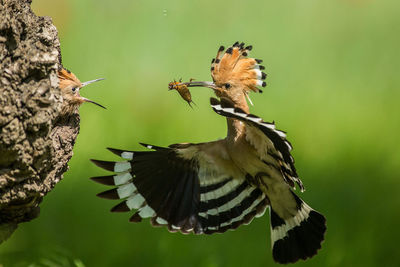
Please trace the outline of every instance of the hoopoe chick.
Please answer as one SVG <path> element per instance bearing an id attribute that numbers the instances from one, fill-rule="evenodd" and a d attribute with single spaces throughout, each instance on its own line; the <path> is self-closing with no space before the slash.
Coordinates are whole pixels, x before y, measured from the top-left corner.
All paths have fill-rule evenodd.
<path id="1" fill-rule="evenodd" d="M 313 257 L 321 247 L 326 229 L 325 217 L 305 203 L 294 191 L 298 187 L 302 193 L 305 189 L 297 173 L 291 153 L 292 147 L 284 132 L 276 129 L 275 124 L 267 122 L 257 116 L 250 113 L 246 98 L 249 92 L 260 92 L 259 87 L 265 87 L 266 74 L 262 71 L 261 60 L 249 58 L 248 53 L 253 47 L 237 42 L 226 50 L 221 46 L 211 66 L 212 82 L 192 82 L 176 84 L 174 86 L 196 87 L 201 86 L 211 88 L 219 99 L 211 98 L 210 103 L 213 110 L 227 120 L 227 137 L 221 140 L 202 143 L 187 143 L 175 144 L 165 147 L 141 144 L 152 151 L 134 151 L 108 148 L 111 151 L 126 160 L 119 162 L 92 160 L 97 166 L 116 173 L 108 176 L 92 177 L 94 181 L 115 187 L 97 195 L 109 199 L 121 199 L 120 203 L 112 208 L 112 212 L 134 212 L 129 221 L 139 222 L 144 218 L 150 218 L 153 226 L 165 226 L 172 232 L 203 234 L 221 233 L 249 223 L 255 218 L 261 216 L 269 209 L 272 254 L 275 261 L 279 263 L 288 263 Z"/>
<path id="2" fill-rule="evenodd" d="M 191 103 L 195 104 L 192 99 L 191 94 L 186 84 L 182 83 L 182 79 L 180 79 L 178 83 L 177 81 L 170 82 L 168 86 L 169 90 L 177 90 L 180 95 L 189 105 L 192 109 Z M 190 79 L 190 83 L 191 82 L 195 79 Z"/>
<path id="3" fill-rule="evenodd" d="M 80 89 L 87 85 L 91 84 L 91 83 L 103 80 L 105 78 L 101 78 L 85 82 L 82 83 L 73 73 L 66 69 L 63 68 L 58 71 L 59 87 L 61 91 L 63 98 L 63 104 L 61 113 L 64 115 L 72 114 L 79 108 L 82 103 L 87 102 L 92 103 L 101 107 L 105 109 L 105 107 L 95 102 L 80 95 Z"/>

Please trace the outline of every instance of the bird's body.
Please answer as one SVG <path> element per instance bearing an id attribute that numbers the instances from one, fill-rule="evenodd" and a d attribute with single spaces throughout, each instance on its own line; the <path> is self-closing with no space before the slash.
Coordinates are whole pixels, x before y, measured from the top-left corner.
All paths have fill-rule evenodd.
<path id="1" fill-rule="evenodd" d="M 274 259 L 281 263 L 293 262 L 314 256 L 321 245 L 325 231 L 325 218 L 296 196 L 293 191 L 296 183 L 302 192 L 304 188 L 297 175 L 293 159 L 290 154 L 291 148 L 285 133 L 276 129 L 274 124 L 265 122 L 260 118 L 249 113 L 246 97 L 249 91 L 259 92 L 258 86 L 266 86 L 264 80 L 266 76 L 262 71 L 261 61 L 246 57 L 252 46 L 236 43 L 221 56 L 224 47 L 220 48 L 211 68 L 213 82 L 194 82 L 184 83 L 187 87 L 202 86 L 212 88 L 220 100 L 211 97 L 210 103 L 215 112 L 220 115 L 226 117 L 228 130 L 226 138 L 216 141 L 197 144 L 175 144 L 165 148 L 142 144 L 153 151 L 130 151 L 110 149 L 114 153 L 128 160 L 124 162 L 112 162 L 93 160 L 98 166 L 117 173 L 116 175 L 97 177 L 91 179 L 101 183 L 118 187 L 99 194 L 100 198 L 125 199 L 111 211 L 124 211 L 137 210 L 130 220 L 137 223 L 143 218 L 150 218 L 153 225 L 159 226 L 166 225 L 170 231 L 180 231 L 184 233 L 210 234 L 236 228 L 241 225 L 250 223 L 253 218 L 263 215 L 269 206 L 271 221 L 271 239 Z"/>

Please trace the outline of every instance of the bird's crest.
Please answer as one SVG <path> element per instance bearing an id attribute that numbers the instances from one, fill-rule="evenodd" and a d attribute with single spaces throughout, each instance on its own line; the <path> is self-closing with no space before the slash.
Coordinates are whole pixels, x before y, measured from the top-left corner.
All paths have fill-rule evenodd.
<path id="1" fill-rule="evenodd" d="M 223 52 L 226 49 L 222 46 L 220 47 L 215 58 L 212 60 L 211 69 L 211 74 L 214 82 L 217 86 L 224 87 L 228 87 L 233 86 L 242 88 L 246 94 L 250 91 L 259 92 L 263 92 L 257 87 L 265 87 L 267 82 L 263 81 L 266 77 L 266 74 L 262 71 L 266 68 L 260 65 L 262 60 L 247 57 L 249 53 L 252 49 L 251 45 L 247 46 L 243 43 L 237 42 Z"/>
<path id="2" fill-rule="evenodd" d="M 66 87 L 66 86 L 72 82 L 76 84 L 76 86 L 81 87 L 82 85 L 82 84 L 79 79 L 75 76 L 75 74 L 68 70 L 64 68 L 61 68 L 58 72 L 59 83 L 59 87 L 62 88 Z"/>

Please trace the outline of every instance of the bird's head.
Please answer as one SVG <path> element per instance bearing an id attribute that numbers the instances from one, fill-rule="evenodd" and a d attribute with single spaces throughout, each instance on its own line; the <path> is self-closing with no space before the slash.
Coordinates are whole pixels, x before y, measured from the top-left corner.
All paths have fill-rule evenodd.
<path id="1" fill-rule="evenodd" d="M 266 75 L 263 71 L 265 68 L 259 64 L 263 61 L 261 60 L 247 57 L 252 48 L 252 46 L 247 46 L 243 43 L 237 42 L 226 50 L 223 46 L 220 47 L 215 58 L 212 59 L 211 68 L 212 82 L 192 82 L 184 83 L 189 87 L 207 87 L 213 89 L 217 97 L 221 97 L 226 98 L 233 102 L 235 106 L 239 107 L 248 112 L 247 97 L 251 103 L 251 101 L 248 96 L 249 92 L 263 92 L 258 88 L 267 86 L 265 82 Z"/>
<path id="2" fill-rule="evenodd" d="M 62 113 L 67 114 L 71 114 L 75 112 L 79 107 L 82 103 L 87 102 L 92 103 L 101 107 L 105 109 L 105 107 L 95 102 L 80 95 L 80 89 L 87 85 L 105 79 L 101 78 L 85 82 L 82 83 L 73 73 L 63 67 L 62 69 L 58 71 L 59 85 L 63 98 L 63 104 Z"/>

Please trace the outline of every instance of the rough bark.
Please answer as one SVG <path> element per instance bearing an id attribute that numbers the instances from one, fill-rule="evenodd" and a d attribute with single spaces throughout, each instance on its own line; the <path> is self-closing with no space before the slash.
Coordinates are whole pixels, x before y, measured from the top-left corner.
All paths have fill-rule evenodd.
<path id="1" fill-rule="evenodd" d="M 0 0 L 0 243 L 10 236 L 19 223 L 29 221 L 39 216 L 39 205 L 42 199 L 62 178 L 63 174 L 68 168 L 67 164 L 72 156 L 72 151 L 79 129 L 79 113 L 66 117 L 59 117 L 63 100 L 58 85 L 57 71 L 61 64 L 60 47 L 57 30 L 49 17 L 37 17 L 31 9 L 29 0 Z"/>

